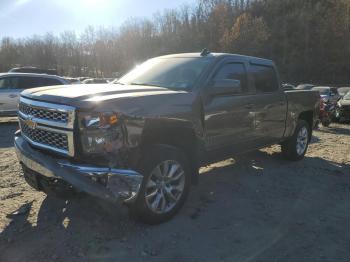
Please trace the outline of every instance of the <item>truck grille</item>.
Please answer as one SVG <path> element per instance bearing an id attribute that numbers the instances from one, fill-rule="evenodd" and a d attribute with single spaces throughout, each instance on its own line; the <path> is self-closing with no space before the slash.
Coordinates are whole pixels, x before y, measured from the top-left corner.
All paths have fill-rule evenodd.
<path id="1" fill-rule="evenodd" d="M 75 115 L 75 110 L 73 107 L 37 101 L 21 97 L 19 105 L 19 121 L 22 134 L 25 139 L 34 146 L 46 149 L 70 156 L 74 156 L 73 126 Z"/>
<path id="2" fill-rule="evenodd" d="M 67 134 L 59 133 L 46 130 L 44 130 L 37 128 L 34 129 L 30 127 L 22 120 L 20 120 L 21 130 L 22 133 L 33 142 L 52 147 L 59 150 L 68 151 L 68 138 Z"/>
<path id="3" fill-rule="evenodd" d="M 27 115 L 30 115 L 37 118 L 65 123 L 69 122 L 68 121 L 68 113 L 66 112 L 53 111 L 51 110 L 41 108 L 33 107 L 29 105 L 22 102 L 20 102 L 19 105 L 19 111 Z"/>

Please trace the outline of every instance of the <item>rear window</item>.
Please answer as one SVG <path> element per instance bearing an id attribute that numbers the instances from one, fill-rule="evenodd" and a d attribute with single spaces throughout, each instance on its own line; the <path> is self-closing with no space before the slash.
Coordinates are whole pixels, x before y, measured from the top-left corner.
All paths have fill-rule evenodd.
<path id="1" fill-rule="evenodd" d="M 272 66 L 260 65 L 252 64 L 250 67 L 251 72 L 253 76 L 255 85 L 255 88 L 258 93 L 267 93 L 277 91 L 279 88 L 276 72 Z"/>

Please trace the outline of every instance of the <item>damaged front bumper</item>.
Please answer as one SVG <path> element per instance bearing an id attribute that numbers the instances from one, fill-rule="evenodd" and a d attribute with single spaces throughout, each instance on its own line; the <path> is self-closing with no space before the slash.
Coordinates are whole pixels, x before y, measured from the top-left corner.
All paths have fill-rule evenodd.
<path id="1" fill-rule="evenodd" d="M 19 133 L 15 135 L 15 147 L 17 156 L 22 165 L 35 172 L 46 177 L 55 179 L 61 179 L 70 184 L 75 188 L 94 196 L 113 202 L 123 202 L 128 203 L 133 202 L 136 198 L 140 189 L 143 178 L 143 176 L 136 171 L 84 165 L 79 165 L 72 163 L 66 159 L 59 159 L 32 148 L 26 140 Z M 101 180 L 105 182 L 103 183 L 96 182 Z"/>

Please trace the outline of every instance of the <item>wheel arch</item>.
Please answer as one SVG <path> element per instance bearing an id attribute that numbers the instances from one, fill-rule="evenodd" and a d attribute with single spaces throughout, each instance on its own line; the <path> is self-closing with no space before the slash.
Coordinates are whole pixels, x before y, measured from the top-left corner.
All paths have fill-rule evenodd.
<path id="1" fill-rule="evenodd" d="M 169 125 L 165 125 L 161 127 L 159 125 L 158 127 L 146 128 L 143 133 L 142 136 L 140 148 L 143 153 L 149 146 L 154 145 L 161 145 L 172 146 L 178 148 L 184 152 L 189 160 L 189 163 L 192 171 L 191 178 L 191 182 L 195 185 L 198 181 L 198 175 L 199 166 L 197 137 L 196 137 L 194 129 L 187 126 L 180 126 L 176 127 Z"/>

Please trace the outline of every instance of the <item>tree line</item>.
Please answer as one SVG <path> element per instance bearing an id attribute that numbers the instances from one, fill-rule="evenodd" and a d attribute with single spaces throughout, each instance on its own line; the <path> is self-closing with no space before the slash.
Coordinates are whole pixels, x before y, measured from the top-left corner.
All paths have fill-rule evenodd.
<path id="1" fill-rule="evenodd" d="M 121 75 L 142 61 L 155 56 L 172 53 L 189 52 L 198 52 L 205 47 L 214 52 L 225 52 L 256 56 L 273 59 L 278 65 L 283 81 L 295 83 L 310 82 L 321 84 L 341 84 L 350 82 L 350 0 L 199 0 L 194 4 L 154 14 L 152 18 L 131 19 L 116 29 L 87 27 L 85 31 L 78 35 L 74 32 L 67 31 L 57 35 L 49 33 L 43 36 L 35 36 L 17 39 L 2 37 L 0 45 L 0 71 L 7 71 L 11 68 L 19 66 L 32 66 L 57 69 L 60 74 L 68 76 L 114 77 L 117 71 Z"/>

